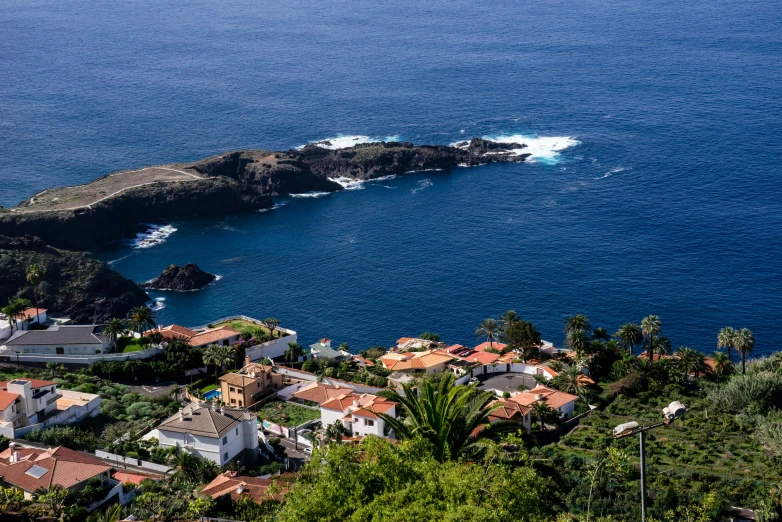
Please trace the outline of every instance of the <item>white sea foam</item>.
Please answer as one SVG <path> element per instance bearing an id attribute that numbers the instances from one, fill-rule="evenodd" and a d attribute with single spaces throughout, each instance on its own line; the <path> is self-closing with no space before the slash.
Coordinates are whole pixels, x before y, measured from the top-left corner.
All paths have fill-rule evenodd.
<path id="1" fill-rule="evenodd" d="M 117 259 L 113 260 L 107 262 L 107 265 L 112 266 L 117 263 L 123 260 L 128 258 L 132 254 L 127 254 L 129 255 L 126 255 Z"/>
<path id="2" fill-rule="evenodd" d="M 362 135 L 337 135 L 339 136 L 316 141 L 310 143 L 326 149 L 334 150 L 351 147 L 360 144 L 367 143 L 380 142 L 399 141 L 400 137 L 396 135 L 384 137 L 373 137 Z M 301 145 L 299 149 L 304 148 Z"/>
<path id="3" fill-rule="evenodd" d="M 295 194 L 290 194 L 291 197 L 298 198 L 317 198 L 325 196 L 331 193 L 329 192 L 312 191 L 312 192 L 303 193 Z"/>
<path id="4" fill-rule="evenodd" d="M 632 168 L 619 167 L 616 167 L 611 169 L 605 173 L 601 176 L 594 178 L 596 180 L 604 179 L 610 177 L 614 174 L 630 170 L 632 170 Z"/>
<path id="5" fill-rule="evenodd" d="M 153 311 L 158 311 L 167 307 L 165 303 L 166 297 L 157 297 L 146 305 Z"/>
<path id="6" fill-rule="evenodd" d="M 283 202 L 276 203 L 271 207 L 267 208 L 259 209 L 256 211 L 262 213 L 267 212 L 271 210 L 279 209 L 281 207 L 285 206 L 287 203 L 287 201 L 281 201 Z"/>
<path id="7" fill-rule="evenodd" d="M 342 186 L 344 190 L 362 190 L 365 188 L 363 184 L 370 180 L 356 180 L 344 177 L 340 177 L 336 178 L 327 178 L 331 181 L 337 183 Z"/>
<path id="8" fill-rule="evenodd" d="M 433 184 L 431 180 L 427 178 L 428 179 L 423 179 L 418 181 L 417 183 L 417 187 L 411 190 L 411 194 L 415 194 L 426 188 L 431 187 Z"/>
<path id="9" fill-rule="evenodd" d="M 137 234 L 137 238 L 131 241 L 131 246 L 134 248 L 149 248 L 156 245 L 162 244 L 172 234 L 178 230 L 171 225 L 166 225 L 144 224 L 148 227 L 147 232 Z"/>
<path id="10" fill-rule="evenodd" d="M 561 151 L 581 143 L 573 137 L 541 137 L 527 136 L 520 134 L 506 135 L 483 136 L 483 139 L 498 142 L 526 144 L 526 147 L 511 150 L 511 154 L 531 154 L 527 161 L 530 162 L 538 162 L 551 165 L 558 163 Z M 465 141 L 461 141 L 451 144 L 452 147 Z"/>

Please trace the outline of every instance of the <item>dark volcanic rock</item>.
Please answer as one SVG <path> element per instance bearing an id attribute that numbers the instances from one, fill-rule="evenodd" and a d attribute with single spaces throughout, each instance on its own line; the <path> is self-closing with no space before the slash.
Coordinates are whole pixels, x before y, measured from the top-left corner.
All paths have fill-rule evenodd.
<path id="1" fill-rule="evenodd" d="M 34 301 L 36 295 L 39 307 L 48 309 L 50 315 L 68 316 L 77 323 L 103 322 L 113 317 L 124 317 L 131 308 L 144 304 L 150 297 L 131 281 L 101 262 L 91 258 L 87 254 L 56 249 L 31 236 L 12 238 L 0 235 L 0 303 L 7 303 L 9 299 L 17 295 Z M 33 264 L 39 265 L 44 274 L 44 280 L 35 290 L 26 282 L 26 269 Z"/>
<path id="2" fill-rule="evenodd" d="M 216 279 L 215 275 L 206 272 L 202 270 L 194 263 L 189 263 L 182 266 L 172 264 L 167 267 L 160 276 L 148 282 L 138 285 L 145 288 L 163 290 L 186 291 L 197 290 L 207 285 Z"/>
<path id="3" fill-rule="evenodd" d="M 0 234 L 11 236 L 35 235 L 54 247 L 78 250 L 89 249 L 111 241 L 134 237 L 142 223 L 158 223 L 181 217 L 237 214 L 273 207 L 272 197 L 313 191 L 334 192 L 342 189 L 336 178 L 364 180 L 416 171 L 449 169 L 459 165 L 472 166 L 494 162 L 522 162 L 530 155 L 511 152 L 525 146 L 518 143 L 501 143 L 475 138 L 456 147 L 433 145 L 416 146 L 409 142 L 367 143 L 333 151 L 313 144 L 300 149 L 277 152 L 260 150 L 231 152 L 191 163 L 167 165 L 117 173 L 76 188 L 55 189 L 63 197 L 59 201 L 77 201 L 75 205 L 46 208 L 38 194 L 13 209 L 0 209 Z M 175 172 L 185 177 L 174 181 L 142 180 L 140 174 L 156 171 Z M 118 190 L 105 187 L 123 179 L 130 180 Z"/>

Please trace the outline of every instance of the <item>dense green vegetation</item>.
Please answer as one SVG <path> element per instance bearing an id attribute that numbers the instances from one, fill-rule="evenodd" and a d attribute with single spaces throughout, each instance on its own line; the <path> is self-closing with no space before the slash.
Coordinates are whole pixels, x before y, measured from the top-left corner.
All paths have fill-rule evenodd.
<path id="1" fill-rule="evenodd" d="M 320 418 L 320 410 L 298 405 L 288 402 L 275 401 L 267 404 L 257 411 L 259 419 L 264 420 L 278 425 L 292 428 L 300 425 L 306 422 Z"/>

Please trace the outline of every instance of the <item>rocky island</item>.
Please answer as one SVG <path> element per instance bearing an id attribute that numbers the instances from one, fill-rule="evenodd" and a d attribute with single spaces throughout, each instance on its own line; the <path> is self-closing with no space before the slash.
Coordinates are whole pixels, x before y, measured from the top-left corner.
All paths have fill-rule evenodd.
<path id="1" fill-rule="evenodd" d="M 169 265 L 157 278 L 138 285 L 144 288 L 159 290 L 186 291 L 191 291 L 200 289 L 214 281 L 217 276 L 202 270 L 195 263 L 189 263 L 182 266 L 174 264 Z"/>
<path id="2" fill-rule="evenodd" d="M 234 151 L 194 162 L 162 165 L 112 173 L 84 185 L 44 190 L 10 209 L 0 209 L 0 233 L 9 236 L 33 235 L 58 248 L 85 250 L 116 240 L 133 237 L 140 229 L 141 224 L 180 217 L 236 214 L 273 207 L 273 197 L 316 191 L 333 192 L 344 189 L 338 180 L 365 180 L 423 170 L 445 170 L 458 166 L 474 166 L 494 162 L 523 162 L 528 156 L 520 143 L 498 143 L 476 138 L 453 146 L 431 145 L 414 145 L 408 142 L 384 142 L 360 144 L 352 147 L 334 150 L 326 143 L 312 144 L 299 149 L 279 152 L 260 150 Z"/>

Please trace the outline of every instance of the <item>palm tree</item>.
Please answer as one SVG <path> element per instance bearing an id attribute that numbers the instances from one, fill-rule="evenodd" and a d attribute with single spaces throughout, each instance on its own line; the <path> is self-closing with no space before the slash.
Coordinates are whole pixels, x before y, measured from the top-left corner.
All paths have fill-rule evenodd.
<path id="1" fill-rule="evenodd" d="M 626 351 L 629 347 L 629 352 L 632 356 L 634 347 L 643 341 L 643 334 L 640 326 L 635 323 L 627 323 L 620 326 L 616 333 L 614 334 L 621 342 Z"/>
<path id="2" fill-rule="evenodd" d="M 32 285 L 33 289 L 33 298 L 35 303 L 36 313 L 36 321 L 40 324 L 37 287 L 43 280 L 43 272 L 38 265 L 34 264 L 28 267 L 26 273 L 26 278 L 28 282 Z"/>
<path id="3" fill-rule="evenodd" d="M 697 372 L 703 360 L 703 356 L 697 351 L 692 348 L 686 347 L 680 347 L 676 353 L 679 365 L 685 376 L 685 380 L 688 380 L 689 374 L 692 370 L 694 377 L 697 377 Z"/>
<path id="4" fill-rule="evenodd" d="M 487 404 L 494 398 L 494 394 L 478 390 L 469 386 L 454 386 L 454 374 L 448 373 L 436 384 L 426 379 L 417 391 L 408 384 L 402 384 L 403 394 L 391 393 L 392 400 L 399 402 L 405 413 L 404 418 L 396 418 L 383 414 L 378 414 L 395 433 L 397 439 L 406 440 L 420 437 L 430 442 L 433 450 L 433 457 L 441 462 L 447 459 L 457 459 L 460 453 L 473 447 L 482 440 L 490 438 L 512 429 L 518 429 L 518 425 L 504 422 L 489 423 L 489 415 L 495 408 L 486 408 Z"/>
<path id="5" fill-rule="evenodd" d="M 485 336 L 489 342 L 492 349 L 493 347 L 493 342 L 499 330 L 499 326 L 496 320 L 492 318 L 487 318 L 482 321 L 477 330 L 476 328 L 475 334 L 480 337 Z"/>
<path id="6" fill-rule="evenodd" d="M 233 370 L 236 360 L 236 354 L 233 348 L 229 346 L 218 346 L 217 351 L 220 361 L 220 365 L 222 366 L 223 370 L 227 370 L 230 364 Z"/>
<path id="7" fill-rule="evenodd" d="M 297 342 L 289 342 L 287 348 L 284 353 L 285 360 L 291 363 L 296 361 L 304 353 L 301 345 Z"/>
<path id="8" fill-rule="evenodd" d="M 715 374 L 718 376 L 722 376 L 727 374 L 730 370 L 732 363 L 729 357 L 726 353 L 722 352 L 716 352 L 713 354 L 714 368 Z"/>
<path id="9" fill-rule="evenodd" d="M 532 409 L 539 422 L 541 432 L 545 431 L 545 421 L 553 417 L 554 411 L 546 402 L 538 401 L 532 404 Z"/>
<path id="10" fill-rule="evenodd" d="M 570 316 L 566 317 L 565 321 L 564 332 L 566 335 L 574 331 L 588 332 L 592 330 L 587 316 L 583 314 L 577 314 Z"/>
<path id="11" fill-rule="evenodd" d="M 611 337 L 606 328 L 602 327 L 598 327 L 593 330 L 592 335 L 593 339 L 608 341 Z"/>
<path id="12" fill-rule="evenodd" d="M 103 332 L 106 335 L 111 339 L 112 347 L 112 351 L 116 351 L 118 337 L 122 336 L 125 332 L 127 330 L 127 326 L 126 322 L 118 318 L 113 318 L 108 321 L 104 327 Z"/>
<path id="13" fill-rule="evenodd" d="M 209 365 L 214 365 L 215 369 L 215 379 L 217 382 L 218 376 L 218 369 L 222 363 L 221 354 L 220 356 L 219 346 L 215 344 L 211 344 L 204 349 L 202 356 L 203 363 L 208 366 Z"/>
<path id="14" fill-rule="evenodd" d="M 566 340 L 571 349 L 575 351 L 578 357 L 580 358 L 589 345 L 589 337 L 584 330 L 572 330 L 567 333 Z"/>
<path id="15" fill-rule="evenodd" d="M 155 318 L 155 312 L 148 307 L 142 305 L 131 310 L 129 316 L 129 327 L 141 334 L 142 334 L 145 329 L 152 329 L 156 327 Z"/>
<path id="16" fill-rule="evenodd" d="M 8 317 L 9 326 L 11 326 L 12 333 L 17 324 L 19 316 L 28 308 L 30 307 L 30 301 L 25 299 L 9 299 L 9 304 L 0 310 Z"/>
<path id="17" fill-rule="evenodd" d="M 728 361 L 732 361 L 731 348 L 735 347 L 736 330 L 733 327 L 727 326 L 721 329 L 718 335 L 718 342 L 717 344 L 718 348 L 727 348 Z"/>
<path id="18" fill-rule="evenodd" d="M 262 320 L 261 323 L 268 329 L 270 333 L 271 339 L 274 339 L 276 330 L 280 323 L 280 320 L 272 317 L 269 317 Z"/>
<path id="19" fill-rule="evenodd" d="M 650 360 L 654 360 L 654 336 L 658 335 L 661 329 L 661 322 L 658 316 L 654 315 L 650 315 L 641 320 L 641 328 L 643 335 L 648 336 L 649 342 L 649 350 L 647 354 Z"/>
<path id="20" fill-rule="evenodd" d="M 181 388 L 178 384 L 174 384 L 172 388 L 171 393 L 174 397 L 174 400 L 178 400 L 178 396 L 181 392 Z"/>
<path id="21" fill-rule="evenodd" d="M 66 502 L 68 494 L 68 490 L 58 485 L 48 487 L 48 489 L 40 488 L 36 493 L 36 504 L 48 512 L 55 518 L 60 518 L 66 506 Z"/>
<path id="22" fill-rule="evenodd" d="M 745 374 L 745 367 L 746 355 L 753 353 L 755 341 L 753 333 L 748 328 L 744 328 L 736 332 L 734 341 L 736 349 L 741 353 L 742 363 L 742 374 Z"/>
<path id="23" fill-rule="evenodd" d="M 103 512 L 97 511 L 93 512 L 86 520 L 86 522 L 118 522 L 121 517 L 121 513 L 122 505 L 118 503 L 110 506 Z"/>
<path id="24" fill-rule="evenodd" d="M 521 319 L 519 315 L 513 310 L 508 310 L 500 316 L 500 320 L 502 327 L 503 332 L 506 332 L 509 326 Z"/>
<path id="25" fill-rule="evenodd" d="M 552 383 L 558 389 L 567 393 L 578 395 L 581 395 L 581 386 L 579 379 L 582 374 L 581 368 L 574 364 L 565 367 L 553 380 Z"/>
<path id="26" fill-rule="evenodd" d="M 51 372 L 51 378 L 54 379 L 58 373 L 64 371 L 65 369 L 64 365 L 51 361 L 46 363 L 46 369 Z"/>

